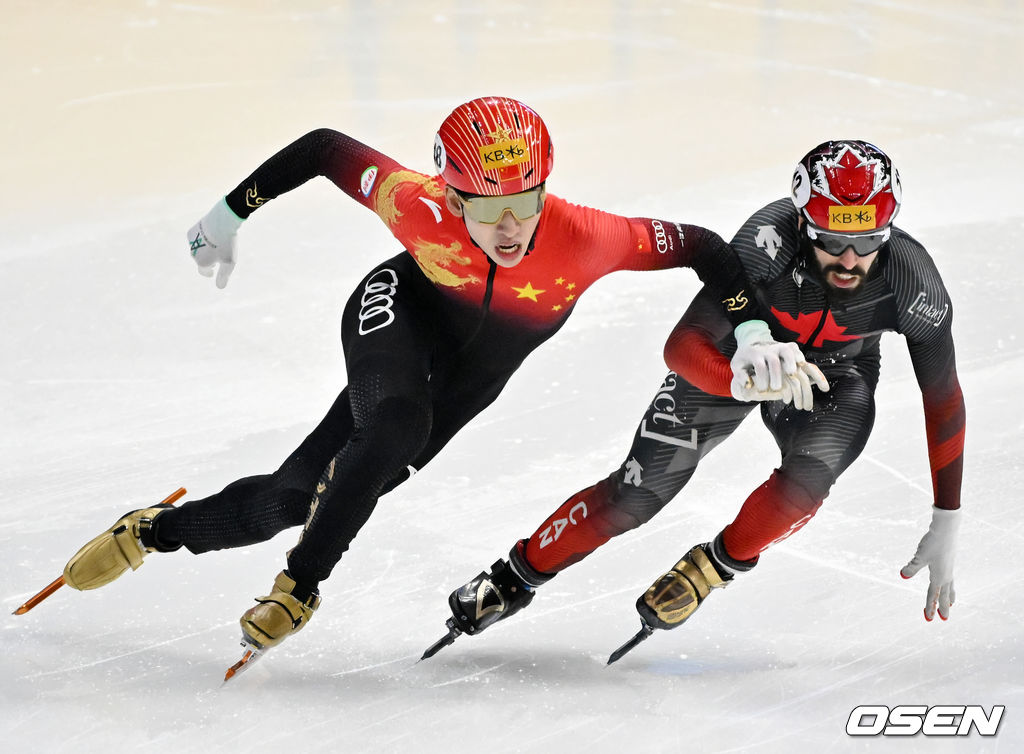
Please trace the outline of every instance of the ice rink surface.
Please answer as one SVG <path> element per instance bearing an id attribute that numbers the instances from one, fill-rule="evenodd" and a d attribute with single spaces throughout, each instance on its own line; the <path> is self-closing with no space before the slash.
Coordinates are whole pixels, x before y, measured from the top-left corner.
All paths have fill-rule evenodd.
<path id="1" fill-rule="evenodd" d="M 1021 373 L 1024 363 L 1021 317 L 1024 147 L 1024 3 L 992 0 L 577 2 L 54 2 L 6 1 L 0 33 L 4 107 L 0 195 L 0 585 L 0 740 L 8 751 L 567 752 L 1021 751 L 1024 746 Z M 238 655 L 238 617 L 271 583 L 297 533 L 242 551 L 151 557 L 143 570 L 95 593 L 63 590 L 24 617 L 8 613 L 60 573 L 67 558 L 126 510 L 159 500 L 182 484 L 199 498 L 244 475 L 272 470 L 317 422 L 346 381 L 337 335 L 341 306 L 363 273 L 398 249 L 380 221 L 320 178 L 264 207 L 240 231 L 240 264 L 223 292 L 195 273 L 184 231 L 271 153 L 316 126 L 335 127 L 426 173 L 436 126 L 456 104 L 487 93 L 519 97 L 540 111 L 553 133 L 557 159 L 549 190 L 578 204 L 705 225 L 728 237 L 754 209 L 787 193 L 792 166 L 811 146 L 830 138 L 867 138 L 887 150 L 901 170 L 905 201 L 898 223 L 931 250 L 954 299 L 959 371 L 968 407 L 963 523 L 956 574 L 958 600 L 950 622 L 922 620 L 926 573 L 907 583 L 897 576 L 928 525 L 931 496 L 920 396 L 901 336 L 886 336 L 873 439 L 809 526 L 765 555 L 757 570 L 714 598 L 683 629 L 658 634 L 612 668 L 603 661 L 638 628 L 634 598 L 693 544 L 714 536 L 779 460 L 756 415 L 705 462 L 689 487 L 652 522 L 608 545 L 543 588 L 527 612 L 418 664 L 419 653 L 444 632 L 447 594 L 527 536 L 563 498 L 615 469 L 664 373 L 661 343 L 698 286 L 693 272 L 620 273 L 593 287 L 563 330 L 527 361 L 501 397 L 414 479 L 384 499 L 328 583 L 313 624 L 227 688 L 219 680 Z M 1003 724 L 995 738 L 850 739 L 844 729 L 854 706 L 1005 704 Z"/>

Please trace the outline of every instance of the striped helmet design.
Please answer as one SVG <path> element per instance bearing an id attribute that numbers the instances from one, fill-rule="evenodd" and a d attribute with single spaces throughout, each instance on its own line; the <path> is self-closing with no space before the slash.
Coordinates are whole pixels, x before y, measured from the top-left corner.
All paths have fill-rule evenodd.
<path id="1" fill-rule="evenodd" d="M 476 98 L 456 108 L 443 122 L 435 138 L 434 161 L 439 174 L 451 186 L 466 193 L 491 196 L 514 194 L 534 188 L 546 180 L 553 166 L 553 149 L 549 133 L 543 121 L 535 111 L 517 100 L 501 97 Z"/>

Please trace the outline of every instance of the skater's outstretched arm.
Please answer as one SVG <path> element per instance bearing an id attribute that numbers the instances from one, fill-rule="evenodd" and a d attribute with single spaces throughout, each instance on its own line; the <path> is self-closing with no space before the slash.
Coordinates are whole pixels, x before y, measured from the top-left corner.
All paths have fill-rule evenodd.
<path id="1" fill-rule="evenodd" d="M 371 190 L 378 176 L 404 170 L 401 165 L 382 153 L 338 131 L 322 128 L 307 133 L 269 158 L 224 197 L 216 202 L 209 212 L 187 232 L 190 251 L 201 273 L 206 276 L 216 275 L 216 286 L 224 288 L 235 266 L 237 255 L 237 232 L 244 221 L 255 211 L 269 201 L 302 185 L 314 177 L 325 176 L 348 195 L 363 205 L 374 209 Z"/>

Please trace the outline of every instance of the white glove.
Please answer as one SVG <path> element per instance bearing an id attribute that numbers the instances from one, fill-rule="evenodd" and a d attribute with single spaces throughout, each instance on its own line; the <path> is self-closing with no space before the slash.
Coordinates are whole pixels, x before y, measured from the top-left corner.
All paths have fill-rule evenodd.
<path id="1" fill-rule="evenodd" d="M 937 608 L 941 620 L 948 620 L 949 610 L 955 599 L 953 572 L 956 538 L 960 520 L 960 509 L 948 510 L 933 507 L 932 521 L 928 530 L 921 540 L 914 556 L 900 571 L 901 578 L 908 579 L 914 576 L 927 564 L 929 571 L 929 583 L 924 614 L 925 620 L 932 621 Z"/>
<path id="2" fill-rule="evenodd" d="M 201 274 L 207 277 L 213 276 L 216 267 L 216 287 L 223 289 L 226 285 L 236 262 L 236 234 L 243 220 L 237 217 L 222 197 L 201 220 L 189 229 L 187 239 L 190 245 L 191 253 Z"/>
<path id="3" fill-rule="evenodd" d="M 829 388 L 828 381 L 818 367 L 806 361 L 797 343 L 781 343 L 773 340 L 768 324 L 761 320 L 751 320 L 738 325 L 735 332 L 738 347 L 731 361 L 734 376 L 730 387 L 733 397 L 741 401 L 760 401 L 781 400 L 785 403 L 791 403 L 799 410 L 812 410 L 813 404 L 812 383 L 826 393 Z"/>

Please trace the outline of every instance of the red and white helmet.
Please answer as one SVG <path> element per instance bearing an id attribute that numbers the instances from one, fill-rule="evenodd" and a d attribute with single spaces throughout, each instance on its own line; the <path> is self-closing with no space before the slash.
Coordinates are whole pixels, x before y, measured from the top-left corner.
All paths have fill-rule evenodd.
<path id="1" fill-rule="evenodd" d="M 543 121 L 536 112 L 519 101 L 503 97 L 485 97 L 475 99 L 456 108 L 443 122 L 435 138 L 434 151 L 435 166 L 443 179 L 454 188 L 465 193 L 489 196 L 515 194 L 534 188 L 546 180 L 553 166 L 553 149 L 549 133 Z"/>
<path id="2" fill-rule="evenodd" d="M 887 155 L 874 145 L 860 140 L 827 141 L 814 148 L 797 165 L 793 176 L 792 201 L 811 227 L 818 231 L 845 235 L 872 234 L 888 230 L 900 208 L 902 192 L 898 173 Z"/>

